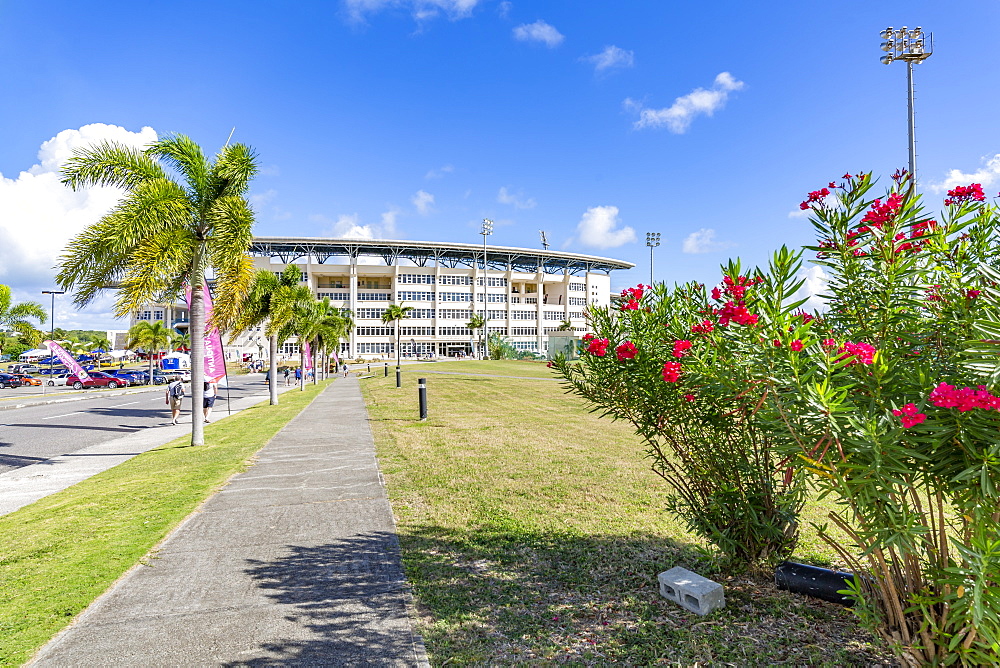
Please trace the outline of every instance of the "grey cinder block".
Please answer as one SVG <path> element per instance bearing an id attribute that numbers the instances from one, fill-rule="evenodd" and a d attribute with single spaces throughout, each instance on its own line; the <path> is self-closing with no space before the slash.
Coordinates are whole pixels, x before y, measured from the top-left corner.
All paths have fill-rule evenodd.
<path id="1" fill-rule="evenodd" d="M 722 585 L 681 567 L 676 567 L 658 574 L 659 587 L 662 596 L 697 614 L 704 615 L 725 606 L 724 590 Z"/>

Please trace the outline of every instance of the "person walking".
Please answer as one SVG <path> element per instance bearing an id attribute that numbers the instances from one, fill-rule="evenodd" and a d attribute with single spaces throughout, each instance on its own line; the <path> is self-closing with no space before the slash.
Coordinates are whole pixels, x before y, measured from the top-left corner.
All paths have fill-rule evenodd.
<path id="1" fill-rule="evenodd" d="M 294 374 L 297 385 L 298 384 L 302 377 L 302 372 L 301 367 L 296 367 Z"/>
<path id="2" fill-rule="evenodd" d="M 290 385 L 290 371 L 288 367 L 285 367 L 283 371 L 283 375 L 286 387 Z"/>
<path id="3" fill-rule="evenodd" d="M 213 381 L 205 381 L 204 386 L 204 397 L 203 401 L 204 419 L 206 423 L 210 422 L 209 418 L 217 396 L 217 383 Z"/>
<path id="4" fill-rule="evenodd" d="M 347 366 L 346 362 L 342 364 L 342 371 L 345 378 L 348 377 L 349 371 L 348 364 Z"/>
<path id="5" fill-rule="evenodd" d="M 172 425 L 177 425 L 182 403 L 185 393 L 182 381 L 178 378 L 174 378 L 167 386 L 166 391 L 166 402 L 169 406 L 171 411 Z"/>

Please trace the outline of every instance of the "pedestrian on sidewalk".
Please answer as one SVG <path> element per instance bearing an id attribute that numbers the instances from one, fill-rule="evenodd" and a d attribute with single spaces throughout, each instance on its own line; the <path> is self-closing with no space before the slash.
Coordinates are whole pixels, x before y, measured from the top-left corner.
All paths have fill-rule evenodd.
<path id="1" fill-rule="evenodd" d="M 285 367 L 283 371 L 283 375 L 286 387 L 290 385 L 290 371 L 288 367 Z"/>
<path id="2" fill-rule="evenodd" d="M 347 365 L 345 361 L 342 366 L 342 371 L 344 375 L 345 378 L 348 377 L 349 371 L 348 365 Z"/>
<path id="3" fill-rule="evenodd" d="M 205 381 L 204 386 L 204 398 L 203 402 L 204 418 L 204 422 L 208 423 L 210 422 L 209 418 L 217 396 L 217 383 L 214 381 Z"/>
<path id="4" fill-rule="evenodd" d="M 297 385 L 302 378 L 302 372 L 301 367 L 296 367 L 294 374 Z"/>
<path id="5" fill-rule="evenodd" d="M 169 406 L 171 410 L 172 425 L 178 424 L 178 420 L 183 400 L 185 393 L 182 381 L 178 378 L 174 378 L 168 385 L 166 389 L 166 402 Z"/>

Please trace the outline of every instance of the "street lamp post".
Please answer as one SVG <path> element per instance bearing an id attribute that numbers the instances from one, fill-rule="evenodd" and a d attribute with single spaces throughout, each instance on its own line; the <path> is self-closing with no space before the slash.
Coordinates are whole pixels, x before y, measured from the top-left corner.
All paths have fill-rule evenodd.
<path id="1" fill-rule="evenodd" d="M 646 237 L 646 244 L 650 249 L 650 286 L 652 286 L 654 281 L 653 277 L 654 275 L 654 264 L 653 249 L 659 246 L 661 234 L 657 233 L 647 232 Z"/>
<path id="2" fill-rule="evenodd" d="M 887 65 L 896 60 L 905 61 L 907 68 L 907 117 L 909 162 L 908 168 L 911 180 L 915 187 L 916 181 L 915 122 L 914 103 L 913 65 L 921 62 L 933 54 L 933 33 L 924 34 L 921 27 L 910 30 L 905 26 L 898 30 L 889 27 L 879 34 L 885 41 L 881 43 L 881 49 L 887 53 L 879 60 Z"/>
<path id="3" fill-rule="evenodd" d="M 484 217 L 482 224 L 481 233 L 483 236 L 483 284 L 484 288 L 483 295 L 484 308 L 482 332 L 483 332 L 483 339 L 482 358 L 484 361 L 487 357 L 488 332 L 487 328 L 488 316 L 488 295 L 487 288 L 488 284 L 487 273 L 487 237 L 493 233 L 493 221 Z"/>
<path id="4" fill-rule="evenodd" d="M 42 291 L 41 294 L 47 294 L 51 295 L 50 320 L 50 340 L 54 340 L 54 302 L 55 296 L 65 294 L 65 291 Z M 50 348 L 49 363 L 50 371 L 48 379 L 42 382 L 42 393 L 44 396 L 47 382 L 52 379 L 53 373 L 52 351 Z"/>

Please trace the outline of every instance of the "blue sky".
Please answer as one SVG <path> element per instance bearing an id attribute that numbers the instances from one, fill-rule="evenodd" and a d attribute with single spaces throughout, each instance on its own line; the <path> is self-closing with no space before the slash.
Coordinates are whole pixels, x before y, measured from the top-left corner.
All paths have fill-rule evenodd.
<path id="1" fill-rule="evenodd" d="M 994 38 L 1000 25 L 1000 0 L 972 0 L 960 4 L 923 1 L 833 4 L 807 2 L 727 3 L 445 0 L 346 0 L 342 2 L 202 2 L 0 3 L 0 55 L 6 63 L 0 83 L 0 278 L 24 300 L 51 286 L 52 260 L 67 239 L 113 204 L 116 193 L 61 193 L 55 171 L 73 147 L 107 136 L 141 143 L 156 135 L 180 131 L 213 151 L 230 135 L 257 148 L 263 170 L 252 187 L 260 235 L 366 235 L 384 238 L 477 242 L 482 217 L 497 221 L 491 244 L 536 247 L 543 228 L 554 248 L 631 260 L 637 269 L 613 274 L 615 289 L 648 280 L 647 230 L 663 234 L 655 259 L 657 281 L 718 280 L 717 266 L 732 254 L 757 264 L 778 244 L 802 245 L 812 239 L 807 219 L 792 214 L 805 194 L 848 171 L 871 170 L 884 176 L 906 163 L 905 66 L 880 64 L 879 32 L 887 26 L 921 26 L 935 35 L 935 55 L 916 69 L 918 162 L 922 188 L 936 202 L 944 184 L 977 179 L 992 196 L 1000 187 L 1000 136 Z M 82 314 L 60 306 L 58 323 L 112 328 L 107 301 Z"/>

